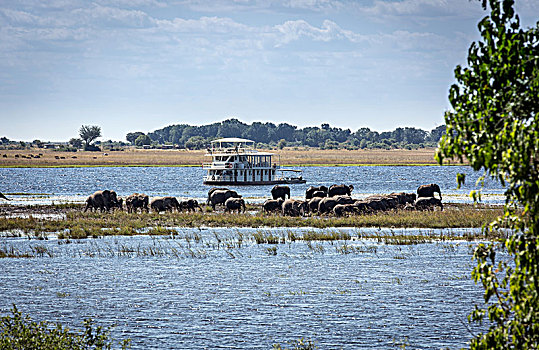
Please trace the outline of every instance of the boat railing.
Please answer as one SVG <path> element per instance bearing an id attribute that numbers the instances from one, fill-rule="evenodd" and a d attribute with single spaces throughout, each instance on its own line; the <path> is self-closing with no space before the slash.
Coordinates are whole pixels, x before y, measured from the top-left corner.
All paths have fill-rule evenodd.
<path id="1" fill-rule="evenodd" d="M 239 148 L 231 147 L 233 148 L 228 147 L 226 148 L 209 148 L 208 147 L 207 152 L 209 155 L 214 154 L 237 154 L 235 153 L 242 154 L 254 154 L 258 153 L 258 151 L 254 149 L 250 148 L 238 147 Z"/>
<path id="2" fill-rule="evenodd" d="M 202 163 L 203 169 L 215 169 L 219 170 L 238 169 L 265 169 L 272 168 L 276 170 L 281 167 L 275 163 L 271 164 L 270 162 L 265 162 L 253 164 L 245 163 L 221 162 L 214 162 L 212 163 Z"/>
<path id="3" fill-rule="evenodd" d="M 302 179 L 303 177 L 303 172 L 302 170 L 281 168 L 283 169 L 278 169 L 278 170 L 280 174 L 277 178 L 278 179 Z"/>
<path id="4" fill-rule="evenodd" d="M 204 180 L 207 181 L 232 181 L 233 179 L 233 177 L 229 175 L 218 175 L 212 174 L 214 175 L 208 175 L 204 176 Z"/>

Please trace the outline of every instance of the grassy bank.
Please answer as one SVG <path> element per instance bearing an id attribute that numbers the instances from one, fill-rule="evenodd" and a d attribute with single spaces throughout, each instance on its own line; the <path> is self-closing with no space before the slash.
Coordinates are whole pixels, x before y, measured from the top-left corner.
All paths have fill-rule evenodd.
<path id="1" fill-rule="evenodd" d="M 95 167 L 118 166 L 200 166 L 205 161 L 209 161 L 209 157 L 204 157 L 205 151 L 199 150 L 195 151 L 183 150 L 148 150 L 128 149 L 123 151 L 101 152 L 59 152 L 51 150 L 37 149 L 33 150 L 0 150 L 0 167 Z M 304 148 L 296 149 L 286 149 L 269 151 L 275 154 L 274 161 L 280 160 L 283 166 L 338 166 L 361 165 L 436 165 L 433 148 L 412 150 L 325 150 Z"/>
<path id="2" fill-rule="evenodd" d="M 362 227 L 417 228 L 476 228 L 492 221 L 503 213 L 500 207 L 475 207 L 471 205 L 460 205 L 448 206 L 446 210 L 433 212 L 401 211 L 380 212 L 375 214 L 346 217 L 289 217 L 278 215 L 269 215 L 261 213 L 229 214 L 207 212 L 187 213 L 147 213 L 129 214 L 125 212 L 103 213 L 83 213 L 79 205 L 63 206 L 42 206 L 26 209 L 12 210 L 12 214 L 0 216 L 0 231 L 2 235 L 11 235 L 41 238 L 50 233 L 55 233 L 64 238 L 83 238 L 110 235 L 137 235 L 141 234 L 166 235 L 176 233 L 175 227 L 309 227 L 319 228 Z"/>

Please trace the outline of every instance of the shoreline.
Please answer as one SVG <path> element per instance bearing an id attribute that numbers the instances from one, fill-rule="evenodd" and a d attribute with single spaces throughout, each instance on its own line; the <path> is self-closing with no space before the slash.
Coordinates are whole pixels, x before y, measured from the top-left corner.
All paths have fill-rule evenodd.
<path id="1" fill-rule="evenodd" d="M 97 167 L 201 167 L 203 162 L 208 159 L 203 150 L 154 150 L 128 149 L 120 151 L 90 152 L 64 152 L 52 150 L 36 149 L 29 149 L 25 150 L 0 150 L 0 168 L 74 168 Z M 286 149 L 280 150 L 262 150 L 274 153 L 274 161 L 280 163 L 281 167 L 320 167 L 375 166 L 440 166 L 434 159 L 435 148 L 428 148 L 413 150 L 398 149 L 390 150 L 345 150 L 295 149 Z M 446 165 L 459 165 L 453 163 Z"/>

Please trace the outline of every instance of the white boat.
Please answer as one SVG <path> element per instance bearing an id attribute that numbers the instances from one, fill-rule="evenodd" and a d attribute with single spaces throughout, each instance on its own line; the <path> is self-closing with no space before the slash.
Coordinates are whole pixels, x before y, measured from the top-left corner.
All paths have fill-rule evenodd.
<path id="1" fill-rule="evenodd" d="M 282 184 L 305 183 L 301 170 L 289 169 L 282 169 L 280 166 L 280 160 L 274 163 L 273 158 L 274 154 L 266 152 L 259 152 L 254 147 L 255 142 L 251 140 L 236 138 L 222 138 L 211 142 L 211 147 L 207 151 L 206 156 L 213 158 L 211 163 L 204 163 L 202 168 L 208 172 L 204 177 L 203 183 L 209 185 L 263 185 Z"/>

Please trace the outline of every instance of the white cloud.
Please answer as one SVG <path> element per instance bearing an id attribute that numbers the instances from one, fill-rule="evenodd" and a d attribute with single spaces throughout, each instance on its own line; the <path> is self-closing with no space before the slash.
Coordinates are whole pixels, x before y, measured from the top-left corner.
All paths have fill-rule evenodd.
<path id="1" fill-rule="evenodd" d="M 451 16 L 457 15 L 464 16 L 476 16 L 480 9 L 480 5 L 478 1 L 460 0 L 405 0 L 401 1 L 387 0 L 375 0 L 371 6 L 366 6 L 360 7 L 362 12 L 373 15 L 381 16 L 385 17 L 390 16 L 417 16 L 428 17 Z"/>
<path id="2" fill-rule="evenodd" d="M 211 17 L 202 17 L 199 19 L 188 19 L 176 18 L 172 20 L 166 20 L 152 19 L 159 29 L 163 29 L 169 31 L 183 32 L 200 33 L 218 33 L 222 34 L 231 33 L 239 33 L 252 32 L 251 28 L 243 24 L 236 22 L 229 18 Z"/>
<path id="3" fill-rule="evenodd" d="M 302 9 L 314 11 L 321 11 L 338 10 L 344 7 L 344 5 L 341 1 L 329 0 L 290 0 L 286 1 L 275 1 L 275 3 L 282 3 L 282 6 L 297 9 Z"/>
<path id="4" fill-rule="evenodd" d="M 149 7 L 166 7 L 167 3 L 162 1 L 152 0 L 93 0 L 97 3 L 103 6 L 110 7 L 117 7 L 115 6 L 132 8 Z"/>
<path id="5" fill-rule="evenodd" d="M 284 23 L 274 27 L 279 35 L 276 39 L 277 41 L 277 45 L 280 45 L 299 40 L 303 38 L 308 38 L 317 41 L 322 41 L 326 42 L 334 40 L 348 40 L 355 43 L 365 40 L 365 37 L 350 30 L 344 30 L 338 26 L 335 22 L 329 20 L 325 20 L 320 28 L 311 25 L 304 20 L 297 20 L 295 21 L 287 21 Z"/>
<path id="6" fill-rule="evenodd" d="M 92 7 L 79 10 L 73 11 L 73 15 L 79 18 L 84 23 L 93 23 L 99 25 L 123 26 L 134 27 L 143 27 L 151 25 L 152 20 L 146 13 L 140 10 L 129 10 L 118 8 L 98 5 L 96 4 Z"/>
<path id="7" fill-rule="evenodd" d="M 178 2 L 194 11 L 217 12 L 236 12 L 240 11 L 271 12 L 288 12 L 291 10 L 304 10 L 314 12 L 320 12 L 337 11 L 344 8 L 345 4 L 340 0 L 182 0 Z"/>

